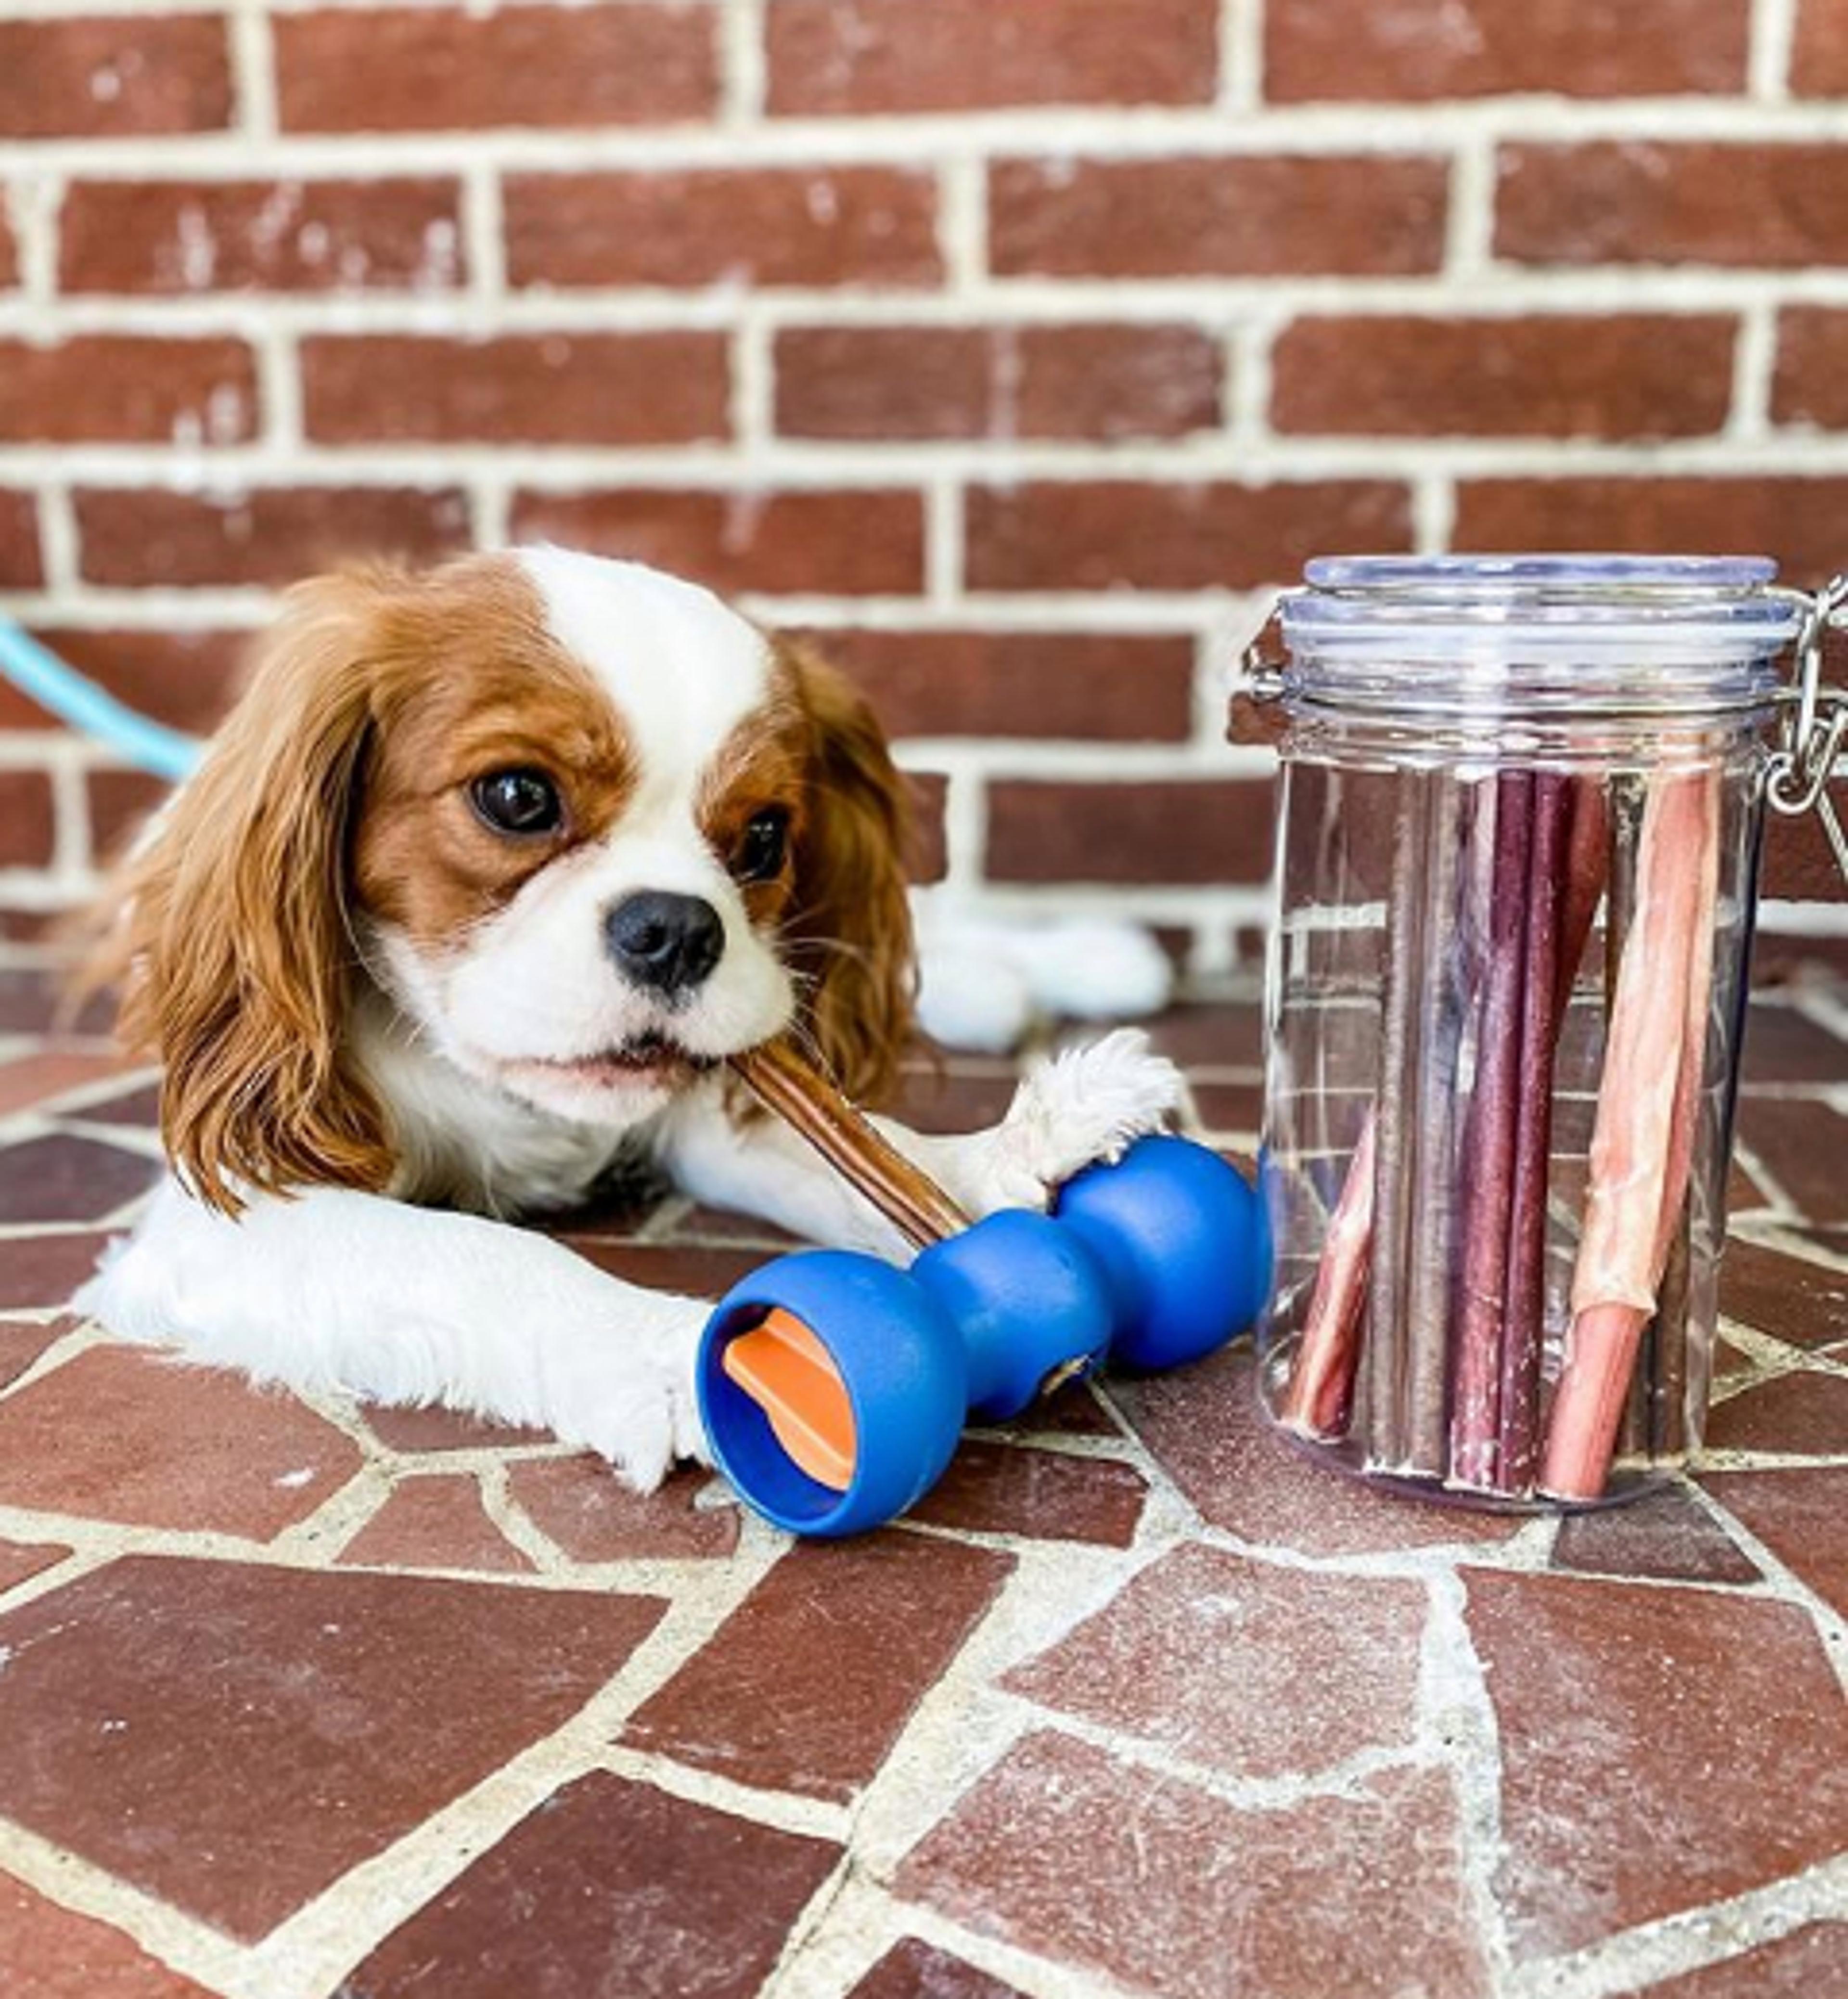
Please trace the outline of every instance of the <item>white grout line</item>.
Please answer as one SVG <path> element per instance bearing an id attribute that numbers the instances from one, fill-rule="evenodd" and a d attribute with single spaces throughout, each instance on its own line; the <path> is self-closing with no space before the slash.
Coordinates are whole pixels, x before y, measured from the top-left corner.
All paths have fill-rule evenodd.
<path id="1" fill-rule="evenodd" d="M 238 160 L 251 172 L 451 170 L 459 144 L 481 158 L 524 168 L 635 169 L 662 166 L 827 164 L 855 159 L 930 163 L 951 146 L 974 144 L 999 155 L 1144 158 L 1200 153 L 1215 155 L 1428 154 L 1486 137 L 1516 144 L 1571 144 L 1606 140 L 1758 144 L 1837 142 L 1848 136 L 1848 103 L 1825 97 L 1763 102 L 1742 95 L 1590 99 L 1536 95 L 1435 102 L 1267 104 L 1258 115 L 1229 116 L 1223 106 L 1019 106 L 942 113 L 797 118 L 573 130 L 507 127 L 477 131 L 248 134 L 237 130 L 160 138 L 162 165 L 173 173 L 230 172 Z M 40 161 L 75 171 L 145 171 L 149 140 L 130 135 L 0 140 L 0 173 Z M 1235 40 L 1255 50 L 1255 23 Z"/>
<path id="2" fill-rule="evenodd" d="M 1783 107 L 1790 102 L 1790 69 L 1795 34 L 1798 0 L 1757 0 L 1751 9 L 1749 55 L 1749 90 L 1753 98 L 1767 105 Z"/>

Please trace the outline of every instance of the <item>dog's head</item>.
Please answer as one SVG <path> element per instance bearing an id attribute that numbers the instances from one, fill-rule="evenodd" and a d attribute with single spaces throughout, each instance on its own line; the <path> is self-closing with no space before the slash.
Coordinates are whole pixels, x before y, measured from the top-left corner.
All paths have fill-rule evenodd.
<path id="1" fill-rule="evenodd" d="M 648 1115 L 697 1069 L 794 1025 L 852 1092 L 874 1094 L 888 1079 L 908 1024 L 910 941 L 902 872 L 904 792 L 871 712 L 839 674 L 799 647 L 768 635 L 704 591 L 640 566 L 548 549 L 468 558 L 418 577 L 381 570 L 331 577 L 291 591 L 241 702 L 125 871 L 125 1031 L 165 1065 L 162 1121 L 170 1153 L 206 1199 L 234 1207 L 234 1182 L 267 1190 L 316 1182 L 383 1187 L 394 1165 L 388 1113 L 351 1058 L 348 1012 L 362 980 L 382 988 L 418 1036 L 466 1075 L 540 1108 L 580 1121 L 628 1124 Z"/>

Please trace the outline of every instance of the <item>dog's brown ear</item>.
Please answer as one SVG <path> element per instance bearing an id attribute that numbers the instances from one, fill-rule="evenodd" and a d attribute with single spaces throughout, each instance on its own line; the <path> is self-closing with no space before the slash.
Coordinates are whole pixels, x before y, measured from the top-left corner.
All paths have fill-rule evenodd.
<path id="1" fill-rule="evenodd" d="M 121 1032 L 130 1045 L 162 1062 L 161 1125 L 167 1149 L 189 1185 L 210 1206 L 235 1214 L 241 1190 L 277 1192 L 317 1182 L 379 1189 L 389 1180 L 393 1158 L 382 1107 L 343 1058 L 344 1029 L 356 961 L 345 895 L 348 832 L 374 715 L 373 624 L 395 579 L 375 573 L 323 578 L 289 592 L 244 694 L 196 773 L 157 816 L 122 869 L 109 955 L 123 992 Z"/>
<path id="2" fill-rule="evenodd" d="M 892 1085 L 913 1023 L 915 979 L 905 861 L 912 823 L 908 789 L 869 704 L 843 674 L 803 646 L 784 645 L 784 655 L 794 671 L 809 729 L 805 808 L 794 854 L 794 896 L 784 937 L 792 962 L 805 979 L 803 1026 L 835 1079 L 856 1100 L 875 1103 Z"/>

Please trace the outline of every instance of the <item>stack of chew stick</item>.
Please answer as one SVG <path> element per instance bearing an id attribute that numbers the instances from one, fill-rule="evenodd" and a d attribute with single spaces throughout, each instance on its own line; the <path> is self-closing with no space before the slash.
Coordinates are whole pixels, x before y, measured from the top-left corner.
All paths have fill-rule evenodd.
<path id="1" fill-rule="evenodd" d="M 1382 1079 L 1334 1206 L 1279 1414 L 1286 1426 L 1316 1440 L 1351 1439 L 1367 1470 L 1509 1498 L 1593 1499 L 1604 1491 L 1618 1450 L 1659 1447 L 1662 1424 L 1635 1386 L 1646 1350 L 1663 1370 L 1686 1340 L 1687 1204 L 1707 1033 L 1718 846 L 1718 778 L 1708 770 L 1663 767 L 1646 781 L 1512 768 L 1473 781 L 1443 770 L 1400 773 L 1382 991 Z M 1602 906 L 1609 948 L 1604 1056 L 1566 1322 L 1548 1325 L 1549 1223 L 1567 1187 L 1553 1145 L 1556 1056 L 1580 964 Z"/>

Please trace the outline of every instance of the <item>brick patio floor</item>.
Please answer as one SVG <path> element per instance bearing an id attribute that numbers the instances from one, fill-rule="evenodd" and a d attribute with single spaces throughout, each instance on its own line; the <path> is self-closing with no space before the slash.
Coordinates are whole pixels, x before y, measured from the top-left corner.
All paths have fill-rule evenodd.
<path id="1" fill-rule="evenodd" d="M 1848 1006 L 1818 986 L 1761 1004 L 1751 1033 L 1720 1388 L 1706 1476 L 1632 1509 L 1556 1526 L 1416 1508 L 1364 1494 L 1303 1464 L 1255 1424 L 1245 1351 L 1159 1381 L 1070 1391 L 1019 1430 L 976 1439 L 913 1521 L 854 1545 L 793 1548 L 692 1474 L 645 1501 L 538 1433 L 492 1430 L 446 1415 L 305 1403 L 112 1342 L 58 1308 L 157 1171 L 149 1083 L 88 1035 L 51 1036 L 43 981 L 0 967 L 0 1991 L 12 1999 L 1002 1999 L 1004 1994 L 1425 1995 L 1425 1999 L 1746 1999 L 1848 1991 Z M 586 1254 L 642 1280 L 715 1289 L 775 1246 L 728 1219 L 674 1207 L 571 1232 Z M 1173 1016 L 1162 1030 L 1223 1143 L 1248 1148 L 1258 1100 L 1255 1017 L 1231 1006 Z M 995 1064 L 913 1079 L 914 1114 L 944 1126 L 993 1114 L 1009 1085 Z"/>

